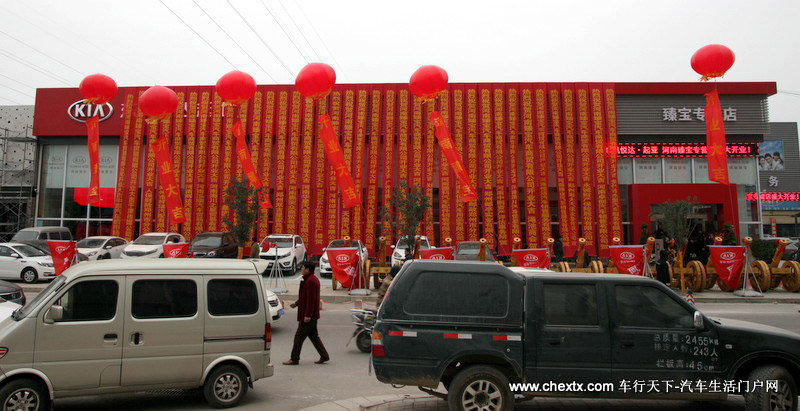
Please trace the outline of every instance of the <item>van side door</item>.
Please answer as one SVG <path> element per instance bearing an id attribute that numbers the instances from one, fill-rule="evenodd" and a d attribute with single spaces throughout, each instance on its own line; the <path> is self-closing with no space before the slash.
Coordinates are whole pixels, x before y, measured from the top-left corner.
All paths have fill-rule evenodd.
<path id="1" fill-rule="evenodd" d="M 81 278 L 65 287 L 38 313 L 36 321 L 36 336 L 34 346 L 34 368 L 42 371 L 52 382 L 55 391 L 64 391 L 119 386 L 123 338 L 125 284 L 126 280 L 124 276 L 99 276 Z M 53 310 L 53 306 L 63 307 L 62 319 L 48 320 L 48 311 Z"/>
<path id="2" fill-rule="evenodd" d="M 122 385 L 147 385 L 173 383 L 198 382 L 202 374 L 203 336 L 205 307 L 202 295 L 202 275 L 138 275 L 129 277 L 126 292 L 126 310 L 123 339 L 122 366 Z"/>

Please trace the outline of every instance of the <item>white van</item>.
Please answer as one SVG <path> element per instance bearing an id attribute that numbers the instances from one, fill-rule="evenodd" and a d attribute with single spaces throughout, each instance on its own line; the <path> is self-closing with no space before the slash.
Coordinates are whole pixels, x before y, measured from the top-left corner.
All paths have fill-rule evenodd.
<path id="1" fill-rule="evenodd" d="M 207 401 L 216 408 L 235 407 L 256 380 L 274 375 L 270 359 L 271 329 L 269 309 L 260 274 L 266 269 L 265 260 L 136 259 L 132 260 L 108 260 L 84 263 L 72 267 L 59 276 L 33 300 L 7 318 L 0 319 L 0 409 L 11 409 L 22 404 L 31 410 L 49 410 L 51 400 L 62 397 L 166 389 L 202 388 Z"/>

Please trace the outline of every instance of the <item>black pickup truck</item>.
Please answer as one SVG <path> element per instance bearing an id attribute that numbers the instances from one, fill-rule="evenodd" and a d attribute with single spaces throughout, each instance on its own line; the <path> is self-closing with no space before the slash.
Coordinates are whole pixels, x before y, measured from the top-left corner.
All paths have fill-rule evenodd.
<path id="1" fill-rule="evenodd" d="M 747 410 L 797 410 L 797 381 L 800 377 L 800 335 L 776 328 L 735 320 L 708 318 L 664 285 L 654 280 L 630 275 L 558 273 L 474 262 L 428 260 L 407 262 L 395 278 L 379 310 L 372 343 L 372 360 L 378 381 L 398 385 L 417 385 L 424 391 L 447 398 L 451 409 L 512 410 L 515 400 L 540 396 L 706 400 L 724 400 L 729 395 L 744 395 Z M 441 382 L 448 394 L 435 392 Z"/>

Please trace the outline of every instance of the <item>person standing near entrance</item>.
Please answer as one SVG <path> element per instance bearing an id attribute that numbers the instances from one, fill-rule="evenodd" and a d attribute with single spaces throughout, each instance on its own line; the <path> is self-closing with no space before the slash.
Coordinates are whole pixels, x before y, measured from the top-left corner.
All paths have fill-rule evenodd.
<path id="1" fill-rule="evenodd" d="M 249 257 L 252 258 L 260 258 L 260 249 L 261 249 L 259 244 L 257 241 L 256 237 L 252 237 L 252 243 Z"/>
<path id="2" fill-rule="evenodd" d="M 290 360 L 283 362 L 284 365 L 295 365 L 299 364 L 299 359 L 303 343 L 308 337 L 321 357 L 315 364 L 322 364 L 330 360 L 329 355 L 324 346 L 318 334 L 317 323 L 320 316 L 320 283 L 318 278 L 314 274 L 314 264 L 309 261 L 305 261 L 301 264 L 302 270 L 303 278 L 300 284 L 298 300 L 291 304 L 290 307 L 297 308 L 298 327 L 294 339 L 293 347 Z"/>

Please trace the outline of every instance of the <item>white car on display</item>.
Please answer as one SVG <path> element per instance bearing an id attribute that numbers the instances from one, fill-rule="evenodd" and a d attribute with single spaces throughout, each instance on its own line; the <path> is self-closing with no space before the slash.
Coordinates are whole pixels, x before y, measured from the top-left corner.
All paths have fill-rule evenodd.
<path id="1" fill-rule="evenodd" d="M 104 236 L 93 236 L 82 239 L 76 243 L 77 251 L 87 256 L 90 261 L 115 258 L 120 258 L 123 249 L 128 245 L 128 241 L 120 237 Z"/>
<path id="2" fill-rule="evenodd" d="M 52 258 L 41 250 L 35 247 L 29 245 L 17 243 L 0 243 L 0 278 L 17 279 L 21 279 L 27 283 L 33 283 L 40 279 L 55 278 L 55 272 Z"/>
<path id="3" fill-rule="evenodd" d="M 366 264 L 369 258 L 368 251 L 360 240 L 351 240 L 349 246 L 345 246 L 344 239 L 337 239 L 331 241 L 327 247 L 323 249 L 323 254 L 320 259 L 320 277 L 332 277 L 332 269 L 328 257 L 327 250 L 330 249 L 351 248 L 355 247 L 358 248 L 358 254 L 362 263 L 362 269 L 366 269 L 367 265 Z"/>
<path id="4" fill-rule="evenodd" d="M 135 240 L 124 248 L 121 254 L 121 258 L 164 258 L 163 245 L 169 243 L 182 243 L 186 241 L 181 234 L 173 233 L 158 232 L 144 234 L 140 236 Z"/>
<path id="5" fill-rule="evenodd" d="M 392 246 L 393 250 L 391 258 L 391 264 L 392 266 L 404 263 L 407 259 L 412 258 L 411 253 L 411 247 L 414 243 L 406 236 L 402 236 L 398 241 L 396 245 Z M 420 249 L 424 250 L 432 248 L 429 243 L 427 236 L 420 236 Z"/>
<path id="6" fill-rule="evenodd" d="M 285 313 L 285 311 L 282 300 L 272 291 L 268 289 L 265 289 L 265 292 L 269 308 L 271 319 L 273 321 L 280 319 Z"/>
<path id="7" fill-rule="evenodd" d="M 267 269 L 267 275 L 273 268 L 273 264 L 277 259 L 278 269 L 284 271 L 288 271 L 291 276 L 295 274 L 300 263 L 306 261 L 307 257 L 305 244 L 299 235 L 285 234 L 273 234 L 266 237 L 260 244 L 262 251 L 265 243 L 272 243 L 276 245 L 271 247 L 265 252 L 260 252 L 259 257 L 269 261 L 269 265 Z"/>

